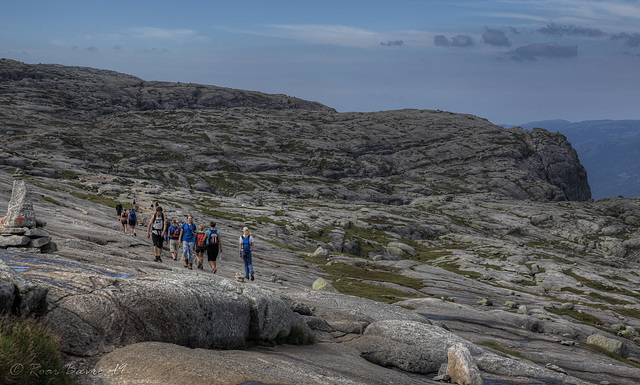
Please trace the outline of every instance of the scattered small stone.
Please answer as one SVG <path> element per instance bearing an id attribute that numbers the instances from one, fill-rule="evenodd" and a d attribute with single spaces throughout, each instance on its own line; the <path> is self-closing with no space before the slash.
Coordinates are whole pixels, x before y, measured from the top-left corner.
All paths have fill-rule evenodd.
<path id="1" fill-rule="evenodd" d="M 493 303 L 490 299 L 486 298 L 483 298 L 477 302 L 478 305 L 485 306 L 492 306 L 493 304 Z"/>
<path id="2" fill-rule="evenodd" d="M 572 303 L 563 303 L 560 307 L 560 309 L 565 310 L 573 310 L 574 308 L 574 304 Z"/>
<path id="3" fill-rule="evenodd" d="M 518 304 L 512 301 L 506 301 L 504 304 L 504 306 L 511 308 L 517 308 L 518 306 Z"/>
<path id="4" fill-rule="evenodd" d="M 565 370 L 555 364 L 547 363 L 545 366 L 546 368 L 560 373 L 567 374 L 568 374 Z"/>
<path id="5" fill-rule="evenodd" d="M 318 291 L 323 291 L 335 293 L 339 293 L 339 292 L 331 283 L 326 280 L 322 278 L 318 278 L 318 279 L 314 281 L 312 285 L 312 289 Z"/>

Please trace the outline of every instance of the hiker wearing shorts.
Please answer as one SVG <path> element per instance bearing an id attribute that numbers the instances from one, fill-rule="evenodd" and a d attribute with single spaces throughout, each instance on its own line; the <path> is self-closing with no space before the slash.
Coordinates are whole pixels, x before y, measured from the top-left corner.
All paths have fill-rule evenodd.
<path id="1" fill-rule="evenodd" d="M 212 221 L 210 224 L 210 229 L 206 231 L 207 244 L 207 251 L 208 261 L 211 267 L 214 274 L 217 272 L 217 261 L 218 255 L 221 255 L 222 251 L 222 247 L 220 237 L 220 232 L 216 228 L 216 223 Z"/>
<path id="2" fill-rule="evenodd" d="M 204 231 L 204 226 L 199 224 L 198 232 L 196 235 L 196 239 L 195 248 L 196 258 L 198 262 L 197 269 L 203 269 L 203 265 L 204 253 L 206 250 L 206 234 Z"/>
<path id="3" fill-rule="evenodd" d="M 166 229 L 166 223 L 162 208 L 159 205 L 156 209 L 156 212 L 149 222 L 147 230 L 147 238 L 149 238 L 151 233 L 154 247 L 153 245 L 155 260 L 157 262 L 162 262 L 161 258 L 163 245 L 164 240 L 163 235 Z"/>
<path id="4" fill-rule="evenodd" d="M 123 233 L 126 234 L 127 234 L 128 213 L 128 212 L 125 208 L 121 213 L 120 217 L 120 221 L 123 228 Z"/>
<path id="5" fill-rule="evenodd" d="M 178 252 L 180 235 L 181 228 L 180 227 L 175 219 L 173 219 L 168 229 L 169 238 L 169 242 L 170 252 L 174 261 L 176 261 Z"/>
<path id="6" fill-rule="evenodd" d="M 135 229 L 137 224 L 137 217 L 134 206 L 129 210 L 128 215 L 128 221 L 129 227 L 131 231 L 132 236 L 137 236 Z"/>
<path id="7" fill-rule="evenodd" d="M 187 222 L 183 224 L 181 228 L 180 235 L 179 243 L 182 242 L 183 246 L 183 255 L 185 259 L 185 266 L 192 270 L 192 266 L 194 257 L 194 252 L 195 240 L 197 229 L 196 225 L 193 222 L 193 218 L 190 214 L 187 218 Z"/>
<path id="8" fill-rule="evenodd" d="M 243 233 L 239 239 L 239 247 L 240 255 L 243 261 L 244 265 L 245 275 L 245 279 L 249 279 L 254 280 L 254 271 L 252 263 L 252 249 L 254 244 L 254 240 L 247 226 L 242 229 Z"/>

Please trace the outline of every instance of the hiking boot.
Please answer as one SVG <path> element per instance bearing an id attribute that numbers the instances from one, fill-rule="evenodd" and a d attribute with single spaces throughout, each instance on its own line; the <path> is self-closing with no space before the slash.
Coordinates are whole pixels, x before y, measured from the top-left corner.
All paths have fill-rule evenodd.
<path id="1" fill-rule="evenodd" d="M 189 266 L 186 260 L 184 266 L 186 268 Z"/>
<path id="2" fill-rule="evenodd" d="M 203 269 L 203 267 L 202 263 L 199 263 L 198 265 L 198 269 Z"/>
<path id="3" fill-rule="evenodd" d="M 191 271 L 192 269 L 192 263 L 189 263 L 188 267 Z"/>
<path id="4" fill-rule="evenodd" d="M 251 281 L 255 280 L 254 279 L 254 273 L 251 273 Z"/>

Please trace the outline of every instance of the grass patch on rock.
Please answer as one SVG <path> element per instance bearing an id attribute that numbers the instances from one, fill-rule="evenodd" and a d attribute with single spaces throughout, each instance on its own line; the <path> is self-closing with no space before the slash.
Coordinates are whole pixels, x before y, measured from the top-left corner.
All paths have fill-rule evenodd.
<path id="1" fill-rule="evenodd" d="M 86 193 L 71 191 L 70 194 L 78 198 L 90 201 L 91 202 L 104 205 L 110 207 L 115 207 L 119 201 L 114 200 L 114 199 L 94 194 Z"/>
<path id="2" fill-rule="evenodd" d="M 512 350 L 493 342 L 485 341 L 487 342 L 483 342 L 477 343 L 478 345 L 490 348 L 501 352 L 521 359 L 525 359 L 529 360 L 523 354 L 517 351 Z"/>
<path id="3" fill-rule="evenodd" d="M 592 292 L 588 294 L 590 297 L 604 301 L 614 305 L 625 305 L 632 304 L 632 302 L 615 298 L 603 295 L 595 292 Z"/>
<path id="4" fill-rule="evenodd" d="M 625 289 L 621 289 L 599 282 L 590 280 L 574 273 L 571 269 L 563 271 L 564 274 L 574 278 L 586 286 L 591 288 L 597 290 L 605 292 L 617 294 L 626 295 L 640 300 L 640 294 L 635 292 L 630 291 Z"/>
<path id="5" fill-rule="evenodd" d="M 585 324 L 592 325 L 602 325 L 603 323 L 599 318 L 588 313 L 575 310 L 552 308 L 546 308 L 546 310 L 552 313 L 559 315 L 568 316 L 577 320 Z"/>
<path id="6" fill-rule="evenodd" d="M 454 262 L 444 262 L 442 263 L 436 264 L 436 266 L 444 269 L 459 275 L 465 276 L 472 279 L 478 279 L 482 277 L 482 274 L 478 272 L 465 270 L 460 269 L 461 265 Z"/>
<path id="7" fill-rule="evenodd" d="M 335 276 L 362 279 L 374 281 L 395 283 L 406 287 L 418 290 L 424 287 L 421 280 L 404 276 L 403 275 L 391 272 L 373 270 L 366 268 L 343 263 L 331 263 L 319 267 L 322 271 Z"/>
<path id="8" fill-rule="evenodd" d="M 57 340 L 47 330 L 44 325 L 34 320 L 2 316 L 0 320 L 0 384 L 36 384 L 63 385 L 78 384 L 64 370 Z"/>
<path id="9" fill-rule="evenodd" d="M 328 277 L 333 280 L 332 285 L 342 294 L 356 296 L 373 300 L 378 302 L 389 303 L 389 304 L 406 299 L 407 295 L 400 290 L 363 282 L 357 279 L 333 276 L 334 277 Z"/>
<path id="10" fill-rule="evenodd" d="M 640 369 L 640 364 L 620 356 L 600 346 L 593 344 L 582 344 L 581 347 L 587 348 L 592 350 L 603 354 L 609 357 Z"/>

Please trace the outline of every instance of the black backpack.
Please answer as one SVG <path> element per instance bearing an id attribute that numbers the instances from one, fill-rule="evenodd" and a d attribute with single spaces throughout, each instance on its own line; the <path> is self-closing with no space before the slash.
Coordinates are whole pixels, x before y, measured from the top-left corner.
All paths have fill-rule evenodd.
<path id="1" fill-rule="evenodd" d="M 210 231 L 209 244 L 218 244 L 218 231 L 215 229 L 211 229 Z"/>

